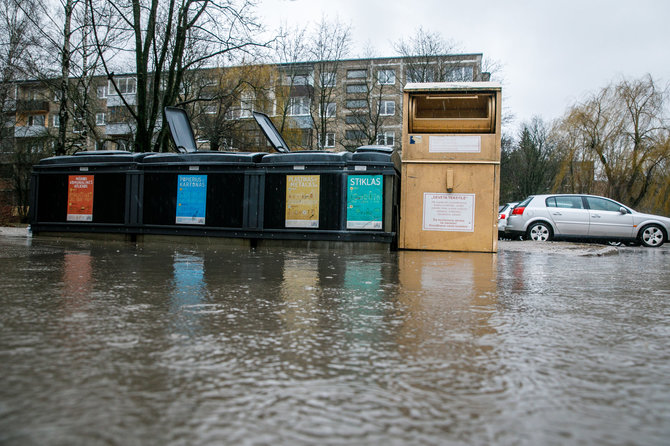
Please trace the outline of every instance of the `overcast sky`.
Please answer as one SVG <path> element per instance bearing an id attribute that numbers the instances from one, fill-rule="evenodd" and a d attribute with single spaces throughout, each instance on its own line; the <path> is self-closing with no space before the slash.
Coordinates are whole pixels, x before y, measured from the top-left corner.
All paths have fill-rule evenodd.
<path id="1" fill-rule="evenodd" d="M 483 53 L 484 57 L 499 61 L 503 66 L 503 100 L 505 109 L 515 115 L 515 126 L 537 114 L 548 121 L 560 117 L 568 106 L 612 82 L 622 78 L 638 78 L 648 73 L 663 87 L 670 83 L 670 0 L 480 0 L 476 1 L 426 0 L 259 0 L 258 14 L 268 29 L 276 29 L 283 23 L 292 26 L 299 24 L 315 24 L 324 16 L 330 20 L 337 19 L 352 26 L 354 57 L 361 54 L 366 45 L 374 47 L 380 56 L 393 56 L 392 43 L 403 37 L 411 37 L 420 25 L 427 31 L 440 33 L 446 38 L 456 40 L 465 53 Z"/>

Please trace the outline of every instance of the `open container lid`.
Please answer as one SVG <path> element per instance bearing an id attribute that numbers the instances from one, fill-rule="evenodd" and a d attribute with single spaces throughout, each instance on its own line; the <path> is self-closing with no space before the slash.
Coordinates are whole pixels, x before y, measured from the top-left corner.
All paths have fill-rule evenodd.
<path id="1" fill-rule="evenodd" d="M 262 113 L 253 111 L 253 116 L 263 132 L 276 151 L 283 153 L 288 153 L 290 150 L 287 144 L 268 116 Z"/>
<path id="2" fill-rule="evenodd" d="M 166 120 L 168 123 L 172 139 L 179 152 L 196 152 L 197 148 L 194 136 L 194 133 L 185 110 L 174 107 L 165 107 L 164 111 Z"/>

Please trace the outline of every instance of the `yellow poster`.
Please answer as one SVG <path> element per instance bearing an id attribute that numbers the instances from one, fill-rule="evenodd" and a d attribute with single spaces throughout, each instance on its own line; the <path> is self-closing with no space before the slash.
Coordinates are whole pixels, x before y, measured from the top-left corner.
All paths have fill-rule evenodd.
<path id="1" fill-rule="evenodd" d="M 287 175 L 286 198 L 286 217 L 285 226 L 296 228 L 319 228 L 319 207 L 320 175 Z"/>

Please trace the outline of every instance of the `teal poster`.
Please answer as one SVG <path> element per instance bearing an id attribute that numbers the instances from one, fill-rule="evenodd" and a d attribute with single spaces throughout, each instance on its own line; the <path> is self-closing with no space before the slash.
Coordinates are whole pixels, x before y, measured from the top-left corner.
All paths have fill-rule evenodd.
<path id="1" fill-rule="evenodd" d="M 205 225 L 207 185 L 207 175 L 178 175 L 178 182 L 176 220 L 176 224 L 192 224 Z"/>
<path id="2" fill-rule="evenodd" d="M 347 229 L 382 229 L 383 199 L 383 175 L 349 175 L 347 182 Z"/>

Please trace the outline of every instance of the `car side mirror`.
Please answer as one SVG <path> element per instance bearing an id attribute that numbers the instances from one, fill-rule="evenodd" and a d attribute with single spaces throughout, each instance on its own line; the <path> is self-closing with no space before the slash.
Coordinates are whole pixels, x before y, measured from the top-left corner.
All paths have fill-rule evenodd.
<path id="1" fill-rule="evenodd" d="M 620 207 L 619 210 L 620 213 L 623 214 L 627 214 L 628 212 L 626 208 L 622 207 Z"/>

